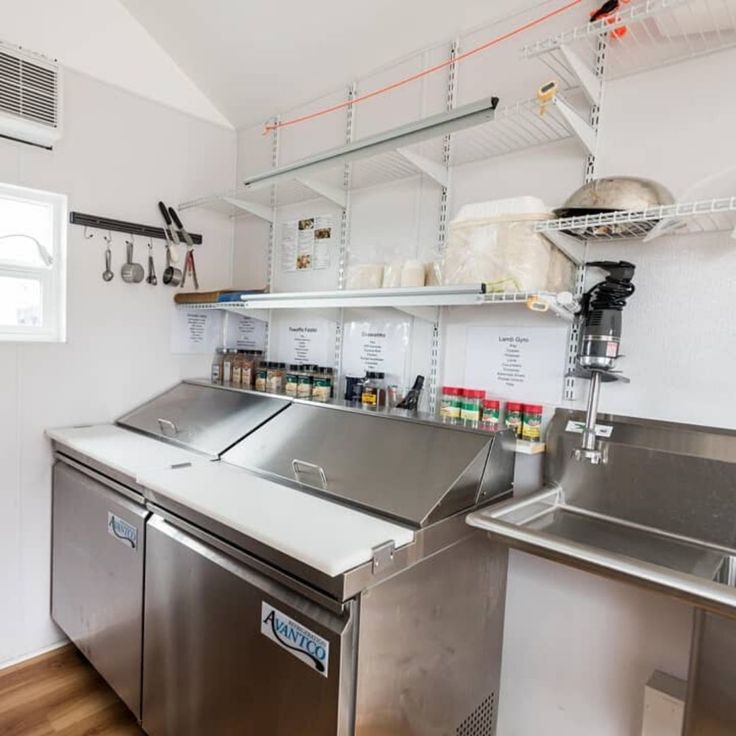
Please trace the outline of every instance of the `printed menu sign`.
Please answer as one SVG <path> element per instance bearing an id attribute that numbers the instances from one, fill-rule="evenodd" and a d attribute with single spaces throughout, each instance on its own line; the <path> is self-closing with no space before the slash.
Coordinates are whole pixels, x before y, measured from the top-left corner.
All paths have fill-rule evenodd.
<path id="1" fill-rule="evenodd" d="M 227 313 L 226 316 L 226 342 L 228 346 L 242 350 L 263 350 L 265 347 L 267 322 L 240 314 Z"/>
<path id="2" fill-rule="evenodd" d="M 536 401 L 542 403 L 557 403 L 561 399 L 563 387 L 565 346 L 567 338 L 567 328 L 540 328 L 474 327 L 468 330 L 466 358 L 465 385 L 472 388 L 485 389 L 490 395 L 521 401 Z"/>
<path id="3" fill-rule="evenodd" d="M 223 314 L 218 311 L 177 308 L 174 311 L 171 340 L 171 352 L 177 354 L 196 354 L 213 352 L 218 345 L 222 344 Z"/>
<path id="4" fill-rule="evenodd" d="M 369 371 L 383 372 L 394 380 L 403 380 L 408 356 L 408 348 L 410 337 L 410 324 L 409 320 L 391 321 L 377 321 L 353 321 L 346 324 L 343 357 L 343 365 L 347 375 L 362 376 Z"/>
<path id="5" fill-rule="evenodd" d="M 322 366 L 327 365 L 331 362 L 327 354 L 326 341 L 330 339 L 325 321 L 320 320 L 288 325 L 289 362 L 297 364 L 313 364 Z"/>
<path id="6" fill-rule="evenodd" d="M 285 222 L 282 226 L 281 255 L 281 271 L 288 272 L 316 270 L 329 268 L 331 259 L 331 246 L 333 242 L 334 222 L 332 216 L 326 215 L 309 217 L 294 221 Z"/>

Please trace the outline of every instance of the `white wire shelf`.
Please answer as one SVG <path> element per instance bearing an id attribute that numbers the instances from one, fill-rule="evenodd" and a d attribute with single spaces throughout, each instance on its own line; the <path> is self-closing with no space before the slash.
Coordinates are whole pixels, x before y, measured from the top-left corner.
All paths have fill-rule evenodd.
<path id="1" fill-rule="evenodd" d="M 222 310 L 250 315 L 259 318 L 266 318 L 269 310 L 337 309 L 348 308 L 392 308 L 429 321 L 437 320 L 437 310 L 442 307 L 456 307 L 502 305 L 522 305 L 539 314 L 545 314 L 571 322 L 579 308 L 571 293 L 533 292 L 518 292 L 486 293 L 481 285 L 455 286 L 362 290 L 343 290 L 311 292 L 255 294 L 244 294 L 238 302 L 183 303 L 176 306 L 186 309 Z"/>
<path id="2" fill-rule="evenodd" d="M 454 132 L 450 166 L 458 166 L 545 144 L 576 137 L 587 152 L 594 152 L 595 134 L 591 126 L 562 95 L 558 95 L 546 108 L 542 115 L 537 99 L 527 100 L 498 108 L 493 116 L 475 117 L 476 124 Z M 272 221 L 274 206 L 278 208 L 322 198 L 344 208 L 346 200 L 346 190 L 335 183 L 334 169 L 325 170 L 326 164 L 319 160 L 320 171 L 310 173 L 311 163 L 306 162 L 303 171 L 295 164 L 277 171 L 273 181 L 262 174 L 250 189 L 245 187 L 235 190 L 181 203 L 179 209 L 184 210 L 195 207 L 206 207 L 231 217 L 248 214 Z M 442 135 L 391 150 L 380 149 L 375 155 L 353 161 L 351 191 L 357 191 L 425 174 L 440 186 L 447 186 L 449 171 L 442 161 Z M 334 155 L 328 159 L 331 167 L 342 166 L 346 159 Z M 274 185 L 276 190 L 275 199 L 271 199 Z"/>
<path id="3" fill-rule="evenodd" d="M 551 238 L 560 233 L 584 240 L 614 240 L 643 238 L 647 242 L 664 235 L 701 233 L 730 232 L 732 237 L 736 238 L 736 197 L 731 197 L 647 208 L 639 211 L 617 211 L 600 214 L 541 221 L 535 225 L 535 230 Z"/>
<path id="4" fill-rule="evenodd" d="M 614 79 L 704 55 L 736 46 L 736 6 L 732 0 L 645 0 L 625 6 L 613 16 L 582 25 L 524 47 L 521 54 L 525 58 L 538 58 L 548 66 L 565 86 L 578 86 L 581 82 L 596 103 L 599 96 L 594 73 L 596 55 L 602 38 L 608 40 L 605 55 L 604 78 Z"/>

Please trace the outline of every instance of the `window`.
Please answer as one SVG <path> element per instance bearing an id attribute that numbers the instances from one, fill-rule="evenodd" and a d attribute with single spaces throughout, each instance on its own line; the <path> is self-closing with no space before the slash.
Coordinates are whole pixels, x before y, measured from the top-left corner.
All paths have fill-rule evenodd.
<path id="1" fill-rule="evenodd" d="M 66 196 L 57 194 L 0 184 L 0 341 L 38 341 L 61 342 L 65 340 L 66 283 Z"/>

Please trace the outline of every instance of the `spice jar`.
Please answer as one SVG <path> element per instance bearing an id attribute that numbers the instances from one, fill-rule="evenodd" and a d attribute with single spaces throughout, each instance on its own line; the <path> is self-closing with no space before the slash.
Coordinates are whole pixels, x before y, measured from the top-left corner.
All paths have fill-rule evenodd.
<path id="1" fill-rule="evenodd" d="M 223 360 L 225 352 L 225 348 L 217 348 L 212 358 L 210 379 L 212 384 L 222 384 Z"/>
<path id="2" fill-rule="evenodd" d="M 499 429 L 500 419 L 500 401 L 495 399 L 486 399 L 483 403 L 483 408 L 480 428 L 486 431 L 494 432 Z"/>
<path id="3" fill-rule="evenodd" d="M 512 429 L 517 438 L 521 437 L 523 422 L 523 404 L 516 402 L 508 402 L 506 406 L 505 426 L 509 429 Z"/>
<path id="4" fill-rule="evenodd" d="M 255 390 L 263 392 L 267 391 L 267 386 L 268 370 L 271 365 L 271 363 L 267 361 L 261 361 L 255 371 Z"/>
<path id="5" fill-rule="evenodd" d="M 384 391 L 384 384 L 385 374 L 382 372 L 367 372 L 366 377 L 361 394 L 361 404 L 364 409 L 377 409 L 381 404 L 381 392 Z"/>
<path id="6" fill-rule="evenodd" d="M 312 391 L 312 400 L 324 403 L 329 401 L 332 395 L 333 373 L 332 368 L 318 368 L 314 376 Z"/>
<path id="7" fill-rule="evenodd" d="M 237 349 L 226 349 L 223 356 L 222 371 L 222 381 L 223 385 L 232 385 L 232 374 L 233 364 L 237 355 Z"/>
<path id="8" fill-rule="evenodd" d="M 252 351 L 243 351 L 243 354 L 241 358 L 240 374 L 240 382 L 241 388 L 248 389 L 252 389 L 255 376 L 255 370 L 257 358 L 255 353 Z"/>
<path id="9" fill-rule="evenodd" d="M 462 394 L 462 398 L 461 419 L 464 425 L 473 428 L 478 428 L 481 418 L 483 402 L 486 394 L 485 390 L 463 389 Z"/>
<path id="10" fill-rule="evenodd" d="M 462 388 L 456 387 L 444 386 L 442 389 L 440 403 L 440 416 L 443 422 L 452 424 L 456 424 L 460 421 L 462 405 Z"/>
<path id="11" fill-rule="evenodd" d="M 232 369 L 231 384 L 236 387 L 241 387 L 242 381 L 242 371 L 244 363 L 246 359 L 246 350 L 237 350 L 232 363 Z"/>
<path id="12" fill-rule="evenodd" d="M 316 366 L 307 364 L 301 367 L 301 369 L 298 375 L 297 386 L 297 397 L 301 399 L 310 399 L 312 396 L 313 383 Z"/>
<path id="13" fill-rule="evenodd" d="M 534 404 L 524 404 L 523 411 L 522 439 L 531 442 L 541 442 L 541 427 L 543 411 L 543 406 Z"/>
<path id="14" fill-rule="evenodd" d="M 291 364 L 284 376 L 284 393 L 288 396 L 295 398 L 298 396 L 298 390 L 299 378 L 301 374 L 301 369 L 299 365 L 295 364 Z"/>
<path id="15" fill-rule="evenodd" d="M 267 370 L 267 392 L 274 394 L 278 394 L 283 393 L 284 387 L 285 363 L 271 362 Z"/>

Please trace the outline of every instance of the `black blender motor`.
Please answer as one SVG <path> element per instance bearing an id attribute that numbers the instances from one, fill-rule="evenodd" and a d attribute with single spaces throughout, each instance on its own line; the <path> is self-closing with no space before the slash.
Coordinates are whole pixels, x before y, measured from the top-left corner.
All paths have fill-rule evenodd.
<path id="1" fill-rule="evenodd" d="M 608 371 L 612 369 L 618 356 L 622 329 L 622 311 L 628 299 L 636 289 L 631 282 L 635 271 L 635 265 L 625 261 L 595 261 L 585 265 L 605 270 L 609 275 L 585 293 L 582 299 L 581 304 L 585 320 L 582 332 L 578 362 L 580 366 L 587 369 Z"/>

